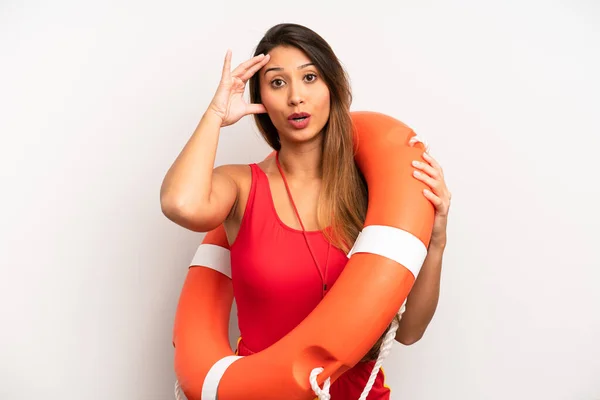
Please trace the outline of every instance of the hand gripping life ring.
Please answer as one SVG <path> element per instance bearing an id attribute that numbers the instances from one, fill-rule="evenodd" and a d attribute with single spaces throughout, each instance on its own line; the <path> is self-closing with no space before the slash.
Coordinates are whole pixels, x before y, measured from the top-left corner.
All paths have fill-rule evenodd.
<path id="1" fill-rule="evenodd" d="M 425 184 L 412 177 L 412 160 L 421 160 L 425 145 L 410 128 L 398 120 L 380 113 L 364 111 L 351 113 L 355 131 L 356 161 L 368 184 L 368 208 L 364 227 L 348 255 L 349 260 L 339 278 L 316 308 L 294 329 L 279 341 L 261 352 L 245 357 L 236 356 L 229 345 L 228 328 L 233 296 L 228 242 L 222 225 L 207 234 L 195 255 L 190 268 L 182 289 L 176 313 L 173 337 L 175 352 L 176 393 L 180 387 L 188 399 L 217 400 L 309 400 L 315 397 L 314 383 L 326 386 L 358 363 L 385 331 L 406 300 L 427 254 L 434 214 L 434 207 L 422 194 Z"/>

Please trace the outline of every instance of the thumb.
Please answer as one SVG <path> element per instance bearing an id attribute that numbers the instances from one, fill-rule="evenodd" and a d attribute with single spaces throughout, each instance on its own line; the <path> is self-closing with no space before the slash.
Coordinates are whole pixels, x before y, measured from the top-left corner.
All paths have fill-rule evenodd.
<path id="1" fill-rule="evenodd" d="M 249 114 L 257 114 L 266 113 L 267 111 L 263 104 L 249 104 L 246 109 L 246 113 Z"/>

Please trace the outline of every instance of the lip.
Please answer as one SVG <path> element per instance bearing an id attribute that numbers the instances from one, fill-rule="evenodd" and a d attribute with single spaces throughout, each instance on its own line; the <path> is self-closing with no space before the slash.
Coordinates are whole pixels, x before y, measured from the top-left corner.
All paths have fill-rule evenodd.
<path id="1" fill-rule="evenodd" d="M 289 124 L 294 128 L 299 130 L 307 127 L 309 123 L 311 118 L 310 116 L 305 116 L 307 117 L 303 120 L 299 121 L 289 118 L 291 119 L 288 119 Z"/>
<path id="2" fill-rule="evenodd" d="M 311 117 L 310 113 L 304 112 L 297 112 L 299 113 L 294 113 L 289 115 L 288 117 L 288 121 L 290 125 L 296 129 L 303 129 L 307 127 L 310 121 Z M 300 121 L 294 120 L 294 118 L 302 118 L 300 117 L 305 117 L 305 119 Z"/>
<path id="3" fill-rule="evenodd" d="M 305 117 L 309 117 L 312 116 L 308 113 L 304 112 L 299 112 L 301 113 L 294 113 L 288 116 L 288 120 L 291 120 L 295 118 Z"/>

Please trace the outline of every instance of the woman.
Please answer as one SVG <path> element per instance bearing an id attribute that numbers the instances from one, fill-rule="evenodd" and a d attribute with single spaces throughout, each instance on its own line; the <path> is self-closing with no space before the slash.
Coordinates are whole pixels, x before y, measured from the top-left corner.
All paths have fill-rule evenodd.
<path id="1" fill-rule="evenodd" d="M 232 284 L 237 305 L 241 338 L 238 342 L 238 354 L 247 355 L 261 351 L 283 337 L 304 319 L 327 293 L 347 263 L 347 254 L 363 226 L 367 205 L 367 186 L 354 161 L 352 124 L 350 115 L 351 93 L 347 77 L 339 61 L 328 44 L 312 30 L 296 24 L 279 24 L 270 29 L 257 46 L 255 56 L 231 71 L 231 51 L 226 54 L 221 81 L 213 99 L 192 136 L 167 173 L 161 189 L 161 205 L 164 213 L 170 220 L 193 231 L 207 232 L 224 223 L 231 251 Z M 415 164 L 415 177 L 432 188 L 423 194 L 435 205 L 436 215 L 428 255 L 407 301 L 407 306 L 395 339 L 406 345 L 414 343 L 422 336 L 434 313 L 438 299 L 442 255 L 446 244 L 446 225 L 450 199 L 441 168 L 432 157 L 425 153 L 423 161 Z M 275 156 L 256 164 L 214 166 L 220 128 L 231 125 L 246 115 L 253 115 L 264 138 L 275 151 Z M 333 399 L 359 398 L 372 370 L 380 342 L 361 361 L 331 385 L 330 393 Z M 388 399 L 390 394 L 381 369 L 368 399 Z M 250 105 L 242 99 L 247 81 L 250 81 Z"/>

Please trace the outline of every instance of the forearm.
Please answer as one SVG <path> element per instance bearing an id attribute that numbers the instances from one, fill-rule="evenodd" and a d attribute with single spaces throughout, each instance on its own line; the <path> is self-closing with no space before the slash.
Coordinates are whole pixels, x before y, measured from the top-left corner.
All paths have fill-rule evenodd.
<path id="1" fill-rule="evenodd" d="M 165 213 L 172 213 L 176 210 L 183 210 L 192 207 L 201 207 L 208 202 L 210 198 L 212 178 L 221 123 L 220 118 L 212 112 L 206 111 L 193 134 L 168 171 L 161 186 L 160 195 L 161 205 Z"/>
<path id="2" fill-rule="evenodd" d="M 406 308 L 399 325 L 396 336 L 397 341 L 406 345 L 414 343 L 422 337 L 435 312 L 438 303 L 440 288 L 440 284 L 443 254 L 445 245 L 430 245 L 425 261 L 407 299 Z"/>

